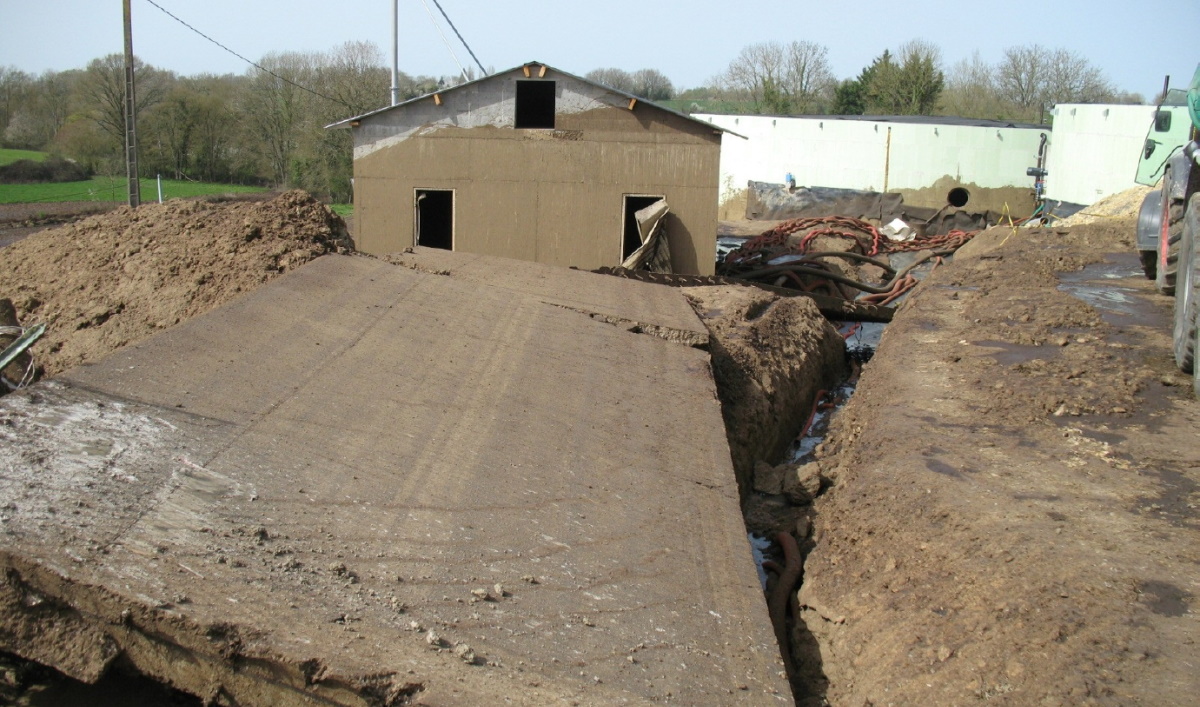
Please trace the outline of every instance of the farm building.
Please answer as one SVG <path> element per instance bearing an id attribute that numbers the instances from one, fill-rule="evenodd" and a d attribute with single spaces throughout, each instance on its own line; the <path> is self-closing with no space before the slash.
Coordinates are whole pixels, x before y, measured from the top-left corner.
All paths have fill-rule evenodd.
<path id="1" fill-rule="evenodd" d="M 662 220 L 675 273 L 712 274 L 716 249 L 718 186 L 722 129 L 540 63 L 532 63 L 334 124 L 353 130 L 354 157 L 355 239 L 358 250 L 378 255 L 418 245 L 588 269 L 618 265 L 642 244 L 633 213 L 665 198 L 671 212 Z"/>
<path id="2" fill-rule="evenodd" d="M 1051 135 L 1048 126 L 989 120 L 911 116 L 775 116 L 696 114 L 696 118 L 747 136 L 749 140 L 729 140 L 721 149 L 721 218 L 742 218 L 745 211 L 747 182 L 782 183 L 790 173 L 798 186 L 819 187 L 900 193 L 908 205 L 939 208 L 950 201 L 971 211 L 1002 211 L 1006 203 L 1013 214 L 1029 214 L 1034 207 L 1033 180 L 1025 171 L 1036 165 L 1042 141 Z"/>

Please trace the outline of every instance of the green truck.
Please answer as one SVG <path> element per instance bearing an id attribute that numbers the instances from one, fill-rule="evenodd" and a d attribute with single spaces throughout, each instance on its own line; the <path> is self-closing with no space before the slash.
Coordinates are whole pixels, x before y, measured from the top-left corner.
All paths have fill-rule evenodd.
<path id="1" fill-rule="evenodd" d="M 1200 367 L 1196 363 L 1198 320 L 1200 316 L 1200 142 L 1200 65 L 1186 91 L 1167 87 L 1157 108 L 1139 162 L 1136 182 L 1152 186 L 1161 183 L 1161 188 L 1150 193 L 1142 203 L 1137 223 L 1137 244 L 1146 276 L 1154 280 L 1160 293 L 1174 296 L 1174 354 L 1177 364 L 1182 371 L 1193 374 L 1196 394 L 1200 398 Z"/>

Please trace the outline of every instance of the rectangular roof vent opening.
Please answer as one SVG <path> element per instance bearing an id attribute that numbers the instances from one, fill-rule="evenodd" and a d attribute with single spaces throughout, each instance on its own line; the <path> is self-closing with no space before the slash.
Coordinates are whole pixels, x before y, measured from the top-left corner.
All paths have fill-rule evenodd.
<path id="1" fill-rule="evenodd" d="M 515 127 L 519 129 L 553 129 L 555 125 L 555 101 L 556 85 L 555 81 L 529 80 L 516 82 L 516 96 Z"/>

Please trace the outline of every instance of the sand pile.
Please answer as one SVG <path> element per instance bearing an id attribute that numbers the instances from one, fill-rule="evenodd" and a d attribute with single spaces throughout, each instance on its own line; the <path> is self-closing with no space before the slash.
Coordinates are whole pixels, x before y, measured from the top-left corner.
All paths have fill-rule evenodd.
<path id="1" fill-rule="evenodd" d="M 47 376 L 94 359 L 217 306 L 325 253 L 350 251 L 353 247 L 342 220 L 304 191 L 291 191 L 263 203 L 217 203 L 179 200 L 132 209 L 126 207 L 62 227 L 37 233 L 0 251 L 0 298 L 11 298 L 23 325 L 46 323 L 48 332 L 31 350 Z"/>
<path id="2" fill-rule="evenodd" d="M 1067 218 L 1054 222 L 1053 226 L 1069 227 L 1083 225 L 1114 218 L 1125 218 L 1136 217 L 1145 197 L 1153 188 L 1139 185 L 1115 194 L 1109 195 Z"/>

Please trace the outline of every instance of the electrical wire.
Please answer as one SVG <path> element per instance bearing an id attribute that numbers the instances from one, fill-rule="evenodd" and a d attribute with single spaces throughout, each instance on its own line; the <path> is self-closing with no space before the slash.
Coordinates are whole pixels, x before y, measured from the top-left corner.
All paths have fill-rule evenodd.
<path id="1" fill-rule="evenodd" d="M 280 75 L 245 57 L 204 33 L 159 5 L 153 0 L 145 0 L 145 1 L 193 32 L 229 53 L 265 73 L 320 98 L 339 104 L 353 111 L 355 109 L 344 101 L 323 94 Z"/>
<path id="2" fill-rule="evenodd" d="M 482 74 L 486 75 L 487 71 L 466 42 L 454 24 L 450 19 L 440 4 L 438 0 L 433 0 L 433 2 L 463 45 L 479 67 Z"/>
<path id="3" fill-rule="evenodd" d="M 439 34 L 455 62 L 459 68 L 464 80 L 469 80 L 466 70 L 458 59 L 447 38 L 436 21 L 428 4 L 425 0 L 421 0 L 423 6 L 429 16 L 431 22 Z"/>

